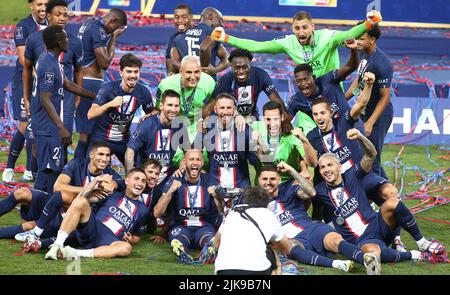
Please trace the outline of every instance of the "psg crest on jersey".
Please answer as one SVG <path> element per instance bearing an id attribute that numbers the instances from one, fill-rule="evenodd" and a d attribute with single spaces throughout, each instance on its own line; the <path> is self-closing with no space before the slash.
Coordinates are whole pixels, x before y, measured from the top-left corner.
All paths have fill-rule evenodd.
<path id="1" fill-rule="evenodd" d="M 49 85 L 53 85 L 54 81 L 54 73 L 46 72 L 45 75 L 45 83 Z"/>

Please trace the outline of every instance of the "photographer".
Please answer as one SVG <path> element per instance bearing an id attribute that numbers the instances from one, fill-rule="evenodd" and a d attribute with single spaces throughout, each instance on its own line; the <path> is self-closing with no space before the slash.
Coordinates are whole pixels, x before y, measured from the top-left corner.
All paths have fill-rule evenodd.
<path id="1" fill-rule="evenodd" d="M 281 274 L 281 269 L 280 261 L 276 258 L 276 269 L 266 256 L 266 241 L 279 241 L 282 247 L 286 240 L 281 232 L 281 226 L 271 211 L 267 207 L 271 197 L 262 188 L 250 187 L 244 193 L 243 201 L 245 205 L 236 206 L 227 216 L 225 221 L 220 228 L 215 239 L 215 244 L 218 249 L 218 255 L 215 262 L 215 270 L 218 275 L 258 275 Z M 258 227 L 250 220 L 250 218 L 255 221 Z"/>

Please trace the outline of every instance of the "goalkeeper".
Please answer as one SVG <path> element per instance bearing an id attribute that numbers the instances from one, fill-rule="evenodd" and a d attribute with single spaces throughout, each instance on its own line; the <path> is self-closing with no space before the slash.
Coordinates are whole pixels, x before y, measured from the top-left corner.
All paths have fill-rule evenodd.
<path id="1" fill-rule="evenodd" d="M 338 47 L 344 45 L 344 41 L 348 39 L 357 39 L 383 19 L 378 11 L 374 10 L 367 14 L 367 20 L 363 23 L 354 27 L 347 31 L 340 31 L 324 29 L 315 31 L 311 16 L 308 12 L 302 11 L 297 12 L 293 18 L 292 30 L 293 34 L 277 39 L 262 42 L 246 39 L 242 39 L 226 34 L 222 27 L 217 27 L 211 34 L 211 39 L 227 43 L 238 48 L 243 48 L 252 52 L 276 54 L 277 53 L 285 53 L 289 55 L 296 64 L 308 63 L 312 66 L 314 75 L 318 77 L 328 72 L 339 68 L 339 62 Z"/>

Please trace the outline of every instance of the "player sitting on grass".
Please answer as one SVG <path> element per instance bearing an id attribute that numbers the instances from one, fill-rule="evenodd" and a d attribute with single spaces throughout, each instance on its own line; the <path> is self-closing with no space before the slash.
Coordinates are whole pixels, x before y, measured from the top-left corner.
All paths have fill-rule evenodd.
<path id="1" fill-rule="evenodd" d="M 90 200 L 94 192 L 104 190 L 103 185 L 95 179 L 78 194 L 77 198 L 73 201 L 64 218 L 55 241 L 46 255 L 45 259 L 73 259 L 79 257 L 100 257 L 104 258 L 125 257 L 131 254 L 132 244 L 138 243 L 143 232 L 145 222 L 148 218 L 149 210 L 139 199 L 146 187 L 147 178 L 144 170 L 137 168 L 132 168 L 125 179 L 126 188 L 124 192 L 115 192 L 97 203 L 95 211 L 91 208 Z M 84 249 L 80 250 L 67 246 L 63 246 L 66 239 L 73 230 L 77 232 L 77 240 Z"/>
<path id="2" fill-rule="evenodd" d="M 372 143 L 357 129 L 350 129 L 347 133 L 348 139 L 353 140 L 357 139 L 364 150 L 364 155 L 356 168 L 351 168 L 341 174 L 341 166 L 340 161 L 334 153 L 325 153 L 319 159 L 318 165 L 323 181 L 316 185 L 316 196 L 311 200 L 322 204 L 324 217 L 332 221 L 337 232 L 347 241 L 361 248 L 364 253 L 364 263 L 369 274 L 381 274 L 380 262 L 390 263 L 412 259 L 417 260 L 430 260 L 430 255 L 439 256 L 445 253 L 445 247 L 436 240 L 431 241 L 424 238 L 412 214 L 404 204 L 396 198 L 390 198 L 383 203 L 377 214 L 369 204 L 363 185 L 364 176 L 371 171 L 373 162 L 376 156 L 376 150 Z M 399 252 L 387 247 L 394 240 L 396 228 L 400 226 L 413 237 L 420 251 Z"/>

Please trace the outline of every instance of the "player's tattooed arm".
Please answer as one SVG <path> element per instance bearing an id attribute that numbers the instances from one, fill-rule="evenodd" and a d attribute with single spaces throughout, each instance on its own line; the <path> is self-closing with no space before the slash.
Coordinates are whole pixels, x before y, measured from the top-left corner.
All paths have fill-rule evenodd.
<path id="1" fill-rule="evenodd" d="M 304 134 L 301 128 L 295 128 L 290 132 L 295 136 L 302 142 L 305 153 L 304 159 L 308 165 L 308 166 L 315 167 L 317 164 L 317 153 L 310 143 L 306 136 Z"/>
<path id="2" fill-rule="evenodd" d="M 371 171 L 373 163 L 376 157 L 377 153 L 377 152 L 374 146 L 370 141 L 370 140 L 363 135 L 361 133 L 358 129 L 354 128 L 347 131 L 347 138 L 351 140 L 358 139 L 359 142 L 363 149 L 364 153 L 363 157 L 361 160 L 360 165 L 363 170 L 367 173 Z"/>
<path id="3" fill-rule="evenodd" d="M 166 211 L 169 204 L 172 199 L 172 196 L 174 192 L 178 190 L 181 186 L 181 182 L 177 180 L 174 180 L 171 185 L 169 189 L 165 194 L 164 192 L 158 202 L 154 208 L 153 213 L 154 217 L 157 218 L 161 217 Z"/>
<path id="4" fill-rule="evenodd" d="M 125 168 L 127 174 L 134 166 L 135 151 L 132 149 L 128 147 L 127 148 L 125 154 Z"/>
<path id="5" fill-rule="evenodd" d="M 375 80 L 375 76 L 373 73 L 367 72 L 365 74 L 364 72 L 364 77 L 365 85 L 363 90 L 358 97 L 358 98 L 354 105 L 351 109 L 350 111 L 350 115 L 354 120 L 358 119 L 363 109 L 365 108 L 369 101 L 371 96 L 372 91 L 372 87 Z"/>
<path id="6" fill-rule="evenodd" d="M 292 167 L 283 161 L 282 161 L 277 165 L 277 169 L 281 172 L 286 172 L 290 174 L 299 184 L 299 185 L 302 189 L 298 191 L 302 191 L 306 194 L 298 193 L 298 197 L 308 199 L 315 196 L 316 192 L 311 182 L 310 182 L 303 177 Z"/>

